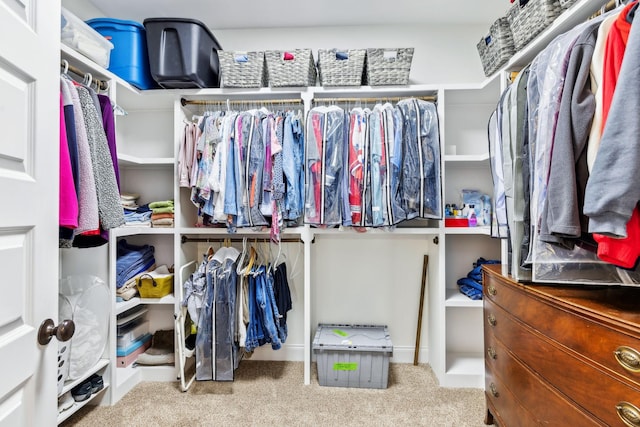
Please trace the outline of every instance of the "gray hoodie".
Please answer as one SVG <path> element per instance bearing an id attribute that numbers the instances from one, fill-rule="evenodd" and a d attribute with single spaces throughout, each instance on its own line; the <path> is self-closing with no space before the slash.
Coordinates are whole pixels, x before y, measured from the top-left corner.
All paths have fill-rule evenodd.
<path id="1" fill-rule="evenodd" d="M 611 106 L 598 152 L 586 188 L 584 206 L 584 212 L 589 218 L 589 232 L 620 237 L 627 237 L 626 226 L 640 197 L 640 122 L 638 115 L 640 108 L 640 48 L 640 20 L 637 13 L 633 19 L 639 23 L 632 25 Z"/>

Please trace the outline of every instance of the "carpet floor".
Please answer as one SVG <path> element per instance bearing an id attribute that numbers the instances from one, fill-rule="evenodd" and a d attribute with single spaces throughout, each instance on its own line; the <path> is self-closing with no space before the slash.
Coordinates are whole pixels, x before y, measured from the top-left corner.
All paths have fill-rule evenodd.
<path id="1" fill-rule="evenodd" d="M 483 391 L 479 389 L 440 388 L 429 365 L 390 364 L 387 389 L 323 387 L 318 384 L 315 363 L 312 368 L 311 385 L 303 386 L 303 362 L 243 361 L 237 371 L 233 382 L 195 382 L 189 391 L 182 393 L 177 382 L 143 382 L 136 386 L 114 406 L 86 406 L 67 420 L 63 426 L 224 426 L 398 426 L 477 427 L 484 426 L 485 404 Z"/>

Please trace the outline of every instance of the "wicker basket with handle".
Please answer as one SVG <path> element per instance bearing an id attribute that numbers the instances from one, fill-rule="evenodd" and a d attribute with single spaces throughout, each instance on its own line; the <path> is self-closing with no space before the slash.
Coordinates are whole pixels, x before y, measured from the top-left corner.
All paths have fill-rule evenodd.
<path id="1" fill-rule="evenodd" d="M 218 56 L 222 73 L 222 86 L 230 88 L 257 88 L 267 86 L 267 77 L 264 52 L 258 51 L 253 52 L 237 51 L 218 51 Z"/>
<path id="2" fill-rule="evenodd" d="M 317 73 L 311 49 L 297 49 L 288 51 L 278 50 L 270 50 L 265 52 L 270 87 L 298 87 L 315 86 Z"/>

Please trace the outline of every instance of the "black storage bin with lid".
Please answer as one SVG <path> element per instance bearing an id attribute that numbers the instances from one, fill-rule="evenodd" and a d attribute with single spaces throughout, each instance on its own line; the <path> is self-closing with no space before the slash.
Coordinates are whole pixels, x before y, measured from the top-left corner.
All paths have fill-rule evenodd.
<path id="1" fill-rule="evenodd" d="M 164 88 L 216 88 L 220 86 L 220 76 L 217 50 L 223 49 L 207 27 L 199 20 L 180 18 L 146 18 L 143 23 L 146 32 L 151 75 L 158 84 Z"/>

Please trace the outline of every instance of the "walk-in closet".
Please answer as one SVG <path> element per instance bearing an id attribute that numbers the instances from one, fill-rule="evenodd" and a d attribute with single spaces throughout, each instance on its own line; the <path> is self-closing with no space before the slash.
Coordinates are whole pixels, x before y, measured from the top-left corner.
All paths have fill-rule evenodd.
<path id="1" fill-rule="evenodd" d="M 117 425 L 226 424 L 242 420 L 255 400 L 266 416 L 244 420 L 251 425 L 498 425 L 640 425 L 640 389 L 637 299 L 637 198 L 633 163 L 637 158 L 632 112 L 637 108 L 634 63 L 624 53 L 640 47 L 633 25 L 637 0 L 494 0 L 475 3 L 354 1 L 275 7 L 249 0 L 227 4 L 196 3 L 60 0 L 0 4 L 0 23 L 9 35 L 0 42 L 0 89 L 6 142 L 0 149 L 0 183 L 8 202 L 1 215 L 0 254 L 8 274 L 0 316 L 0 426 L 92 425 L 104 417 Z M 199 415 L 191 405 L 217 408 Z M 152 397 L 132 404 L 132 395 Z"/>

